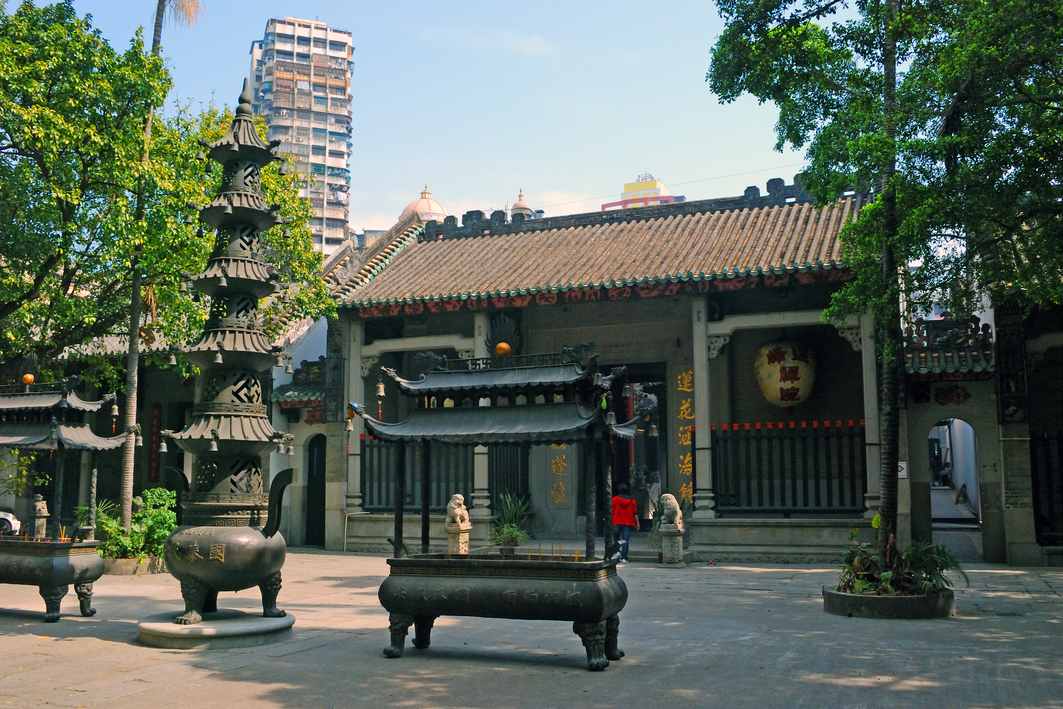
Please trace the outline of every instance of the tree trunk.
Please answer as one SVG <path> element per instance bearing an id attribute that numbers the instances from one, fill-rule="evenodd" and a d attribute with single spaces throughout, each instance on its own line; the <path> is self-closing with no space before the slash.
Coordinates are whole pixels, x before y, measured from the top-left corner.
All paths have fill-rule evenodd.
<path id="1" fill-rule="evenodd" d="M 899 289 L 899 275 L 895 243 L 899 225 L 894 178 L 896 171 L 896 66 L 897 52 L 895 31 L 898 9 L 897 0 L 886 0 L 883 41 L 883 128 L 888 144 L 880 185 L 883 203 L 882 274 L 888 304 L 879 310 L 880 321 L 876 328 L 881 340 L 882 373 L 880 406 L 881 448 L 880 483 L 880 525 L 877 542 L 879 557 L 889 565 L 891 540 L 895 540 L 897 531 L 898 493 L 897 475 L 899 451 L 899 399 L 900 393 L 899 360 L 901 356 Z"/>
<path id="2" fill-rule="evenodd" d="M 127 354 L 126 389 L 127 394 L 125 418 L 127 427 L 135 427 L 137 423 L 136 415 L 138 395 L 139 341 L 141 311 L 141 273 L 139 267 L 139 256 L 134 254 L 132 264 L 132 284 L 129 337 Z M 134 485 L 135 445 L 136 432 L 130 431 L 123 449 L 123 468 L 121 498 L 121 526 L 130 528 Z M 157 0 L 152 47 L 152 54 L 158 56 L 161 46 L 161 37 L 167 0 Z M 137 196 L 135 223 L 144 222 L 146 196 L 144 182 L 141 176 Z M 149 144 L 152 130 L 153 107 L 149 106 L 144 130 L 145 146 L 141 162 L 146 163 L 149 156 Z"/>
<path id="3" fill-rule="evenodd" d="M 139 256 L 134 255 L 130 309 L 129 341 L 126 366 L 126 403 L 125 420 L 128 432 L 123 450 L 124 451 L 121 500 L 121 525 L 126 528 L 130 528 L 134 482 L 135 445 L 137 418 L 139 351 L 139 334 L 141 307 L 141 275 L 139 265 Z"/>

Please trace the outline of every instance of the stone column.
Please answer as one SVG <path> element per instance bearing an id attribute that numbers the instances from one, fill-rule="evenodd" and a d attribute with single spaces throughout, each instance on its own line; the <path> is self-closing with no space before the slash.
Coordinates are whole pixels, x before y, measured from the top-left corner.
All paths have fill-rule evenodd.
<path id="1" fill-rule="evenodd" d="M 872 518 L 878 514 L 880 503 L 880 455 L 881 437 L 879 411 L 878 382 L 873 323 L 870 313 L 866 313 L 860 317 L 860 347 L 862 362 L 864 413 L 865 427 L 865 453 L 867 469 L 867 484 L 865 496 L 865 517 Z"/>
<path id="2" fill-rule="evenodd" d="M 325 397 L 326 417 L 325 434 L 328 441 L 336 441 L 331 445 L 326 444 L 325 477 L 325 548 L 329 550 L 341 550 L 343 546 L 343 534 L 347 502 L 348 476 L 346 441 L 346 403 L 343 399 L 346 389 L 346 373 L 344 359 L 348 337 L 347 321 L 338 318 L 329 320 L 326 341 L 326 356 Z"/>
<path id="3" fill-rule="evenodd" d="M 715 505 L 711 467 L 710 408 L 709 388 L 710 384 L 709 362 L 710 356 L 710 346 L 707 330 L 707 304 L 705 298 L 693 301 L 692 313 L 695 429 L 694 436 L 694 464 L 696 480 L 696 487 L 694 496 L 695 510 L 690 514 L 693 518 L 701 520 L 715 518 Z"/>
<path id="4" fill-rule="evenodd" d="M 361 476 L 361 437 L 364 431 L 363 420 L 357 416 L 351 421 L 353 429 L 346 434 L 346 472 L 347 476 L 346 513 L 362 512 L 362 497 L 360 488 Z M 349 349 L 346 383 L 345 405 L 350 402 L 366 403 L 365 395 L 363 359 L 361 354 L 363 339 L 363 322 L 351 318 L 349 322 L 347 345 Z"/>
<path id="5" fill-rule="evenodd" d="M 484 446 L 476 446 L 474 452 L 474 479 L 473 504 L 469 514 L 471 520 L 485 522 L 474 527 L 473 539 L 483 540 L 487 538 L 490 517 L 492 513 L 488 479 L 488 449 Z M 489 356 L 485 339 L 487 335 L 489 324 L 489 315 L 485 312 L 477 312 L 475 314 L 474 357 L 481 358 Z"/>

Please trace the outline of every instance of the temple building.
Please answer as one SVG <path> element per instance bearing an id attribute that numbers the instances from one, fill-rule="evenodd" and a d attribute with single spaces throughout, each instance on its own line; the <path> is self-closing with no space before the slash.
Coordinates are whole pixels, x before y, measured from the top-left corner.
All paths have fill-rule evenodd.
<path id="1" fill-rule="evenodd" d="M 869 539 L 879 504 L 879 369 L 868 315 L 826 324 L 822 317 L 833 293 L 851 278 L 837 234 L 872 197 L 854 193 L 819 208 L 799 184 L 776 179 L 741 196 L 537 219 L 515 210 L 426 220 L 413 208 L 367 252 L 346 254 L 325 273 L 340 315 L 329 323 L 324 359 L 304 362 L 299 381 L 274 391 L 275 411 L 283 410 L 294 438 L 296 475 L 285 534 L 294 543 L 309 535 L 311 509 L 325 548 L 387 551 L 395 500 L 395 448 L 345 416 L 347 402 L 357 402 L 372 419 L 399 425 L 420 408 L 534 406 L 533 396 L 401 397 L 399 387 L 429 373 L 431 361 L 483 360 L 499 341 L 519 360 L 554 357 L 565 347 L 592 342 L 603 372 L 624 365 L 630 386 L 617 396 L 618 416 L 643 393 L 657 397 L 656 437 L 639 431 L 613 451 L 612 483 L 629 482 L 645 521 L 660 493 L 670 492 L 682 503 L 695 559 L 831 562 L 853 528 Z M 906 408 L 902 413 L 899 542 L 933 538 L 952 516 L 985 560 L 1032 565 L 1063 563 L 1063 502 L 1050 483 L 1057 478 L 1063 377 L 1049 375 L 1061 360 L 1060 328 L 999 308 L 985 321 L 912 321 L 905 334 Z M 482 542 L 499 496 L 504 492 L 531 500 L 533 533 L 544 539 L 576 539 L 586 527 L 586 477 L 609 474 L 579 444 L 452 446 L 430 450 L 432 472 L 433 548 L 443 548 L 443 509 L 452 493 L 463 494 Z M 405 463 L 406 490 L 418 489 L 420 463 L 412 455 Z M 1033 393 L 1025 385 L 1030 366 L 1045 382 Z"/>

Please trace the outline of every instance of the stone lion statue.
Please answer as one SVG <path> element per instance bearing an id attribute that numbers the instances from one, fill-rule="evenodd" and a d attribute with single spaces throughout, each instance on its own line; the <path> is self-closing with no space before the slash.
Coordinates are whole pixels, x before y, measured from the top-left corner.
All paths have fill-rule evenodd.
<path id="1" fill-rule="evenodd" d="M 677 526 L 680 531 L 685 531 L 683 521 L 681 508 L 673 494 L 666 493 L 661 496 L 663 511 L 661 521 L 662 525 L 669 524 L 673 524 Z"/>
<path id="2" fill-rule="evenodd" d="M 447 506 L 447 513 L 446 524 L 455 524 L 463 526 L 470 524 L 468 514 L 464 502 L 464 497 L 460 494 L 454 494 Z"/>

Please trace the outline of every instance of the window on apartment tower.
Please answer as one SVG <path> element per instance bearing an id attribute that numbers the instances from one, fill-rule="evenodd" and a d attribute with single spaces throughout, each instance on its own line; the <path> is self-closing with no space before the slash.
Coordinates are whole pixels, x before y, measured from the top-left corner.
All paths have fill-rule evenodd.
<path id="1" fill-rule="evenodd" d="M 326 93 L 327 89 L 326 85 L 322 84 L 313 84 L 313 91 L 316 93 Z"/>
<path id="2" fill-rule="evenodd" d="M 347 46 L 344 42 L 330 41 L 329 40 L 328 47 L 330 51 L 346 51 Z"/>
<path id="3" fill-rule="evenodd" d="M 278 49 L 276 53 L 277 59 L 282 60 L 292 60 L 294 57 L 294 53 L 291 51 L 282 50 Z"/>
<path id="4" fill-rule="evenodd" d="M 326 148 L 323 146 L 316 146 L 312 146 L 311 154 L 315 156 L 324 156 L 326 153 Z"/>
<path id="5" fill-rule="evenodd" d="M 314 104 L 321 106 L 328 106 L 328 98 L 323 96 L 314 96 Z"/>
<path id="6" fill-rule="evenodd" d="M 313 38 L 313 47 L 320 49 L 325 49 L 327 45 L 326 39 L 321 38 Z"/>
<path id="7" fill-rule="evenodd" d="M 310 46 L 310 38 L 308 37 L 300 36 L 296 38 L 296 44 L 299 46 Z"/>
<path id="8" fill-rule="evenodd" d="M 346 89 L 343 87 L 329 87 L 329 93 L 332 95 L 344 97 L 346 96 Z"/>
<path id="9" fill-rule="evenodd" d="M 295 38 L 293 34 L 287 34 L 277 33 L 276 38 L 278 43 L 290 44 L 294 42 Z"/>

